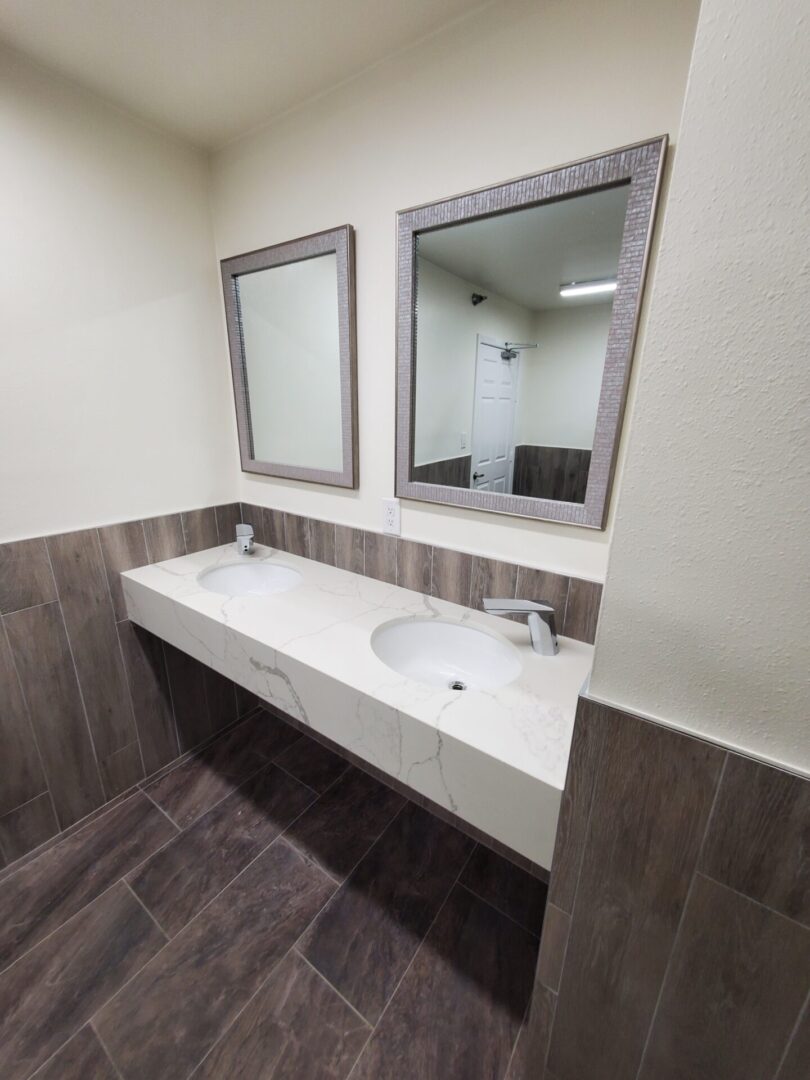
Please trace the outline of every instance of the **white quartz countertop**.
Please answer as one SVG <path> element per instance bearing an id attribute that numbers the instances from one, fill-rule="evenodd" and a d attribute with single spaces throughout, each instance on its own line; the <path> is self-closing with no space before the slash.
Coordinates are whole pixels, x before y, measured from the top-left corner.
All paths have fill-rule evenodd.
<path id="1" fill-rule="evenodd" d="M 591 668 L 592 646 L 561 636 L 558 655 L 546 658 L 532 652 L 526 623 L 502 619 L 297 556 L 257 545 L 253 556 L 238 556 L 231 544 L 123 573 L 122 579 L 130 618 L 376 765 L 542 865 L 549 866 L 557 811 L 541 830 L 545 839 L 535 844 L 521 808 L 520 798 L 535 785 L 547 817 L 558 804 L 565 778 L 577 698 Z M 459 691 L 428 686 L 393 671 L 374 654 L 370 641 L 374 629 L 402 617 L 438 618 L 474 626 L 512 643 L 521 658 L 522 674 L 500 689 Z M 266 596 L 226 596 L 204 589 L 197 579 L 204 569 L 247 560 L 294 567 L 303 577 L 298 587 Z M 493 799 L 503 801 L 497 809 L 471 812 L 467 806 Z M 526 805 L 526 815 L 540 808 Z"/>

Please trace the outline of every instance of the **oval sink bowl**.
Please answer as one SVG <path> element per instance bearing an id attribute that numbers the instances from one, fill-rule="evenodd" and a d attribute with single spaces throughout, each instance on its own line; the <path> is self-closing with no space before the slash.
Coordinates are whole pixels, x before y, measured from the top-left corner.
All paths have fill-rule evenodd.
<path id="1" fill-rule="evenodd" d="M 198 579 L 202 587 L 216 593 L 231 596 L 261 596 L 288 591 L 298 585 L 302 578 L 299 572 L 286 566 L 263 563 L 253 564 L 231 564 L 212 568 L 201 573 Z"/>
<path id="2" fill-rule="evenodd" d="M 492 690 L 510 683 L 520 675 L 522 667 L 519 655 L 512 645 L 474 627 L 437 619 L 411 619 L 385 623 L 372 634 L 371 647 L 381 661 L 400 674 L 431 686 L 461 690 Z"/>

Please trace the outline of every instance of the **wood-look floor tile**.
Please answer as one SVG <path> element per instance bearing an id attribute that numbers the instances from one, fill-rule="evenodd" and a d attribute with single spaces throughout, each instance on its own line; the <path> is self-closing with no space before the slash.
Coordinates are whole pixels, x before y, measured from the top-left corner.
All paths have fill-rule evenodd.
<path id="1" fill-rule="evenodd" d="M 337 881 L 343 881 L 404 805 L 404 798 L 363 771 L 350 766 L 341 779 L 290 827 L 287 834 L 298 849 L 321 866 Z"/>
<path id="2" fill-rule="evenodd" d="M 146 788 L 150 797 L 182 828 L 186 827 L 228 794 L 239 784 L 272 760 L 302 736 L 289 725 L 265 711 L 243 721 L 187 760 L 162 776 Z"/>
<path id="3" fill-rule="evenodd" d="M 408 540 L 399 539 L 397 543 L 397 584 L 401 587 L 428 595 L 430 594 L 431 586 L 432 548 L 428 545 Z"/>
<path id="4" fill-rule="evenodd" d="M 118 634 L 122 649 L 146 776 L 152 774 L 180 755 L 162 641 L 147 630 L 129 621 L 118 623 Z"/>
<path id="5" fill-rule="evenodd" d="M 93 1024 L 124 1080 L 184 1080 L 226 1030 L 329 897 L 335 886 L 325 875 L 279 838 L 194 919 L 96 1016 Z"/>
<path id="6" fill-rule="evenodd" d="M 215 547 L 219 544 L 217 529 L 216 515 L 214 507 L 208 507 L 182 513 L 181 518 L 186 550 L 187 554 Z"/>
<path id="7" fill-rule="evenodd" d="M 30 718 L 35 733 L 61 828 L 65 828 L 86 815 L 105 801 L 59 603 L 52 603 L 6 615 L 4 621 Z"/>
<path id="8" fill-rule="evenodd" d="M 473 854 L 462 875 L 461 882 L 483 899 L 539 937 L 543 921 L 547 890 L 547 884 L 480 844 Z"/>
<path id="9" fill-rule="evenodd" d="M 33 606 L 51 602 L 58 598 L 44 539 L 38 538 L 0 544 L 0 615 Z"/>
<path id="10" fill-rule="evenodd" d="M 336 524 L 335 537 L 335 566 L 362 575 L 364 571 L 364 530 Z"/>
<path id="11" fill-rule="evenodd" d="M 118 1076 L 92 1028 L 87 1024 L 41 1068 L 34 1075 L 33 1080 L 118 1080 Z"/>
<path id="12" fill-rule="evenodd" d="M 167 515 L 144 519 L 143 523 L 150 563 L 160 562 L 182 556 L 186 551 L 181 515 L 177 514 Z"/>
<path id="13" fill-rule="evenodd" d="M 802 1015 L 789 1043 L 783 1060 L 774 1080 L 807 1080 L 808 1064 L 810 1060 L 810 992 L 809 990 Z"/>
<path id="14" fill-rule="evenodd" d="M 174 936 L 263 850 L 315 799 L 314 793 L 273 764 L 252 777 L 165 846 L 128 877 L 132 889 L 170 936 Z"/>
<path id="15" fill-rule="evenodd" d="M 55 817 L 50 795 L 46 792 L 24 803 L 0 818 L 0 849 L 7 862 L 11 863 L 43 843 L 59 831 L 59 827 Z"/>
<path id="16" fill-rule="evenodd" d="M 365 575 L 390 584 L 396 585 L 397 561 L 397 537 L 366 531 L 364 541 L 365 550 L 364 571 Z"/>
<path id="17" fill-rule="evenodd" d="M 335 527 L 333 523 L 316 520 L 310 520 L 310 557 L 319 562 L 334 566 L 336 557 Z"/>
<path id="18" fill-rule="evenodd" d="M 505 1074 L 531 992 L 538 941 L 524 929 L 461 886 L 455 887 L 414 959 L 385 1014 L 352 1074 L 353 1080 L 399 1080 L 407 1076 L 423 1080 L 490 1080 Z"/>
<path id="19" fill-rule="evenodd" d="M 0 619 L 0 729 L 0 759 L 3 771 L 3 781 L 0 785 L 0 814 L 5 814 L 38 795 L 46 789 L 46 782 L 21 688 L 4 628 Z"/>
<path id="20" fill-rule="evenodd" d="M 215 506 L 215 514 L 218 542 L 221 545 L 235 542 L 237 524 L 241 523 L 241 508 L 239 503 L 232 503 Z"/>
<path id="21" fill-rule="evenodd" d="M 347 761 L 314 739 L 304 736 L 294 743 L 277 758 L 277 763 L 299 780 L 318 793 L 322 793 L 343 775 L 350 766 Z"/>
<path id="22" fill-rule="evenodd" d="M 123 883 L 119 882 L 0 975 L 0 1075 L 6 1080 L 23 1080 L 87 1022 L 96 1010 L 163 947 L 165 939 L 151 918 Z"/>
<path id="23" fill-rule="evenodd" d="M 542 985 L 536 977 L 531 1000 L 513 1052 L 505 1080 L 553 1080 L 552 1075 L 544 1069 L 555 1013 L 557 997 L 549 989 Z"/>
<path id="24" fill-rule="evenodd" d="M 67 632 L 81 688 L 87 718 L 98 758 L 104 760 L 138 739 L 115 624 L 106 571 L 97 530 L 90 529 L 49 537 L 47 542 Z M 111 798 L 119 792 L 106 788 L 107 797 Z"/>
<path id="25" fill-rule="evenodd" d="M 212 733 L 206 693 L 205 668 L 199 661 L 166 642 L 163 647 L 180 748 L 184 752 L 204 742 Z"/>
<path id="26" fill-rule="evenodd" d="M 415 805 L 408 803 L 340 888 L 330 905 L 321 913 L 300 944 L 302 953 L 369 1022 L 375 1024 L 469 855 L 473 841 Z"/>
<path id="27" fill-rule="evenodd" d="M 121 572 L 146 565 L 149 562 L 143 525 L 141 520 L 101 527 L 98 531 L 115 617 L 119 621 L 127 618 L 127 611 L 120 576 Z"/>
<path id="28" fill-rule="evenodd" d="M 238 1077 L 244 1080 L 344 1080 L 372 1030 L 293 949 L 278 966 L 267 981 L 193 1075 L 193 1080 L 222 1080 L 226 1077 Z"/>
<path id="29" fill-rule="evenodd" d="M 810 931 L 748 899 L 698 874 L 694 880 L 638 1080 L 734 1080 L 739 1077 L 773 1077 L 807 996 L 810 967 Z"/>
<path id="30" fill-rule="evenodd" d="M 454 603 L 469 606 L 471 593 L 472 555 L 440 547 L 434 547 L 431 587 L 431 594 Z"/>
<path id="31" fill-rule="evenodd" d="M 65 922 L 174 836 L 177 831 L 160 811 L 142 793 L 137 793 L 39 855 L 0 884 L 0 968 L 4 968 Z"/>

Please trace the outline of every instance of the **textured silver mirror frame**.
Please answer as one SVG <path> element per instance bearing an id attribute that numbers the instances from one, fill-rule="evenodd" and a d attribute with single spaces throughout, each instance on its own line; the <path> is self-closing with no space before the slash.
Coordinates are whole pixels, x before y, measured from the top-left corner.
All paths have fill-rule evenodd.
<path id="1" fill-rule="evenodd" d="M 354 261 L 354 232 L 351 225 L 339 227 L 220 261 L 234 391 L 242 471 L 349 488 L 358 487 L 355 270 Z M 243 337 L 235 278 L 240 275 L 332 253 L 336 254 L 338 301 L 342 453 L 342 470 L 334 471 L 257 460 L 254 455 Z"/>
<path id="2" fill-rule="evenodd" d="M 397 213 L 397 362 L 396 493 L 399 497 L 603 529 L 606 523 L 643 289 L 668 137 L 662 137 L 547 171 Z M 630 181 L 630 188 L 592 453 L 584 504 L 434 485 L 411 480 L 414 446 L 416 330 L 416 233 L 488 217 Z"/>

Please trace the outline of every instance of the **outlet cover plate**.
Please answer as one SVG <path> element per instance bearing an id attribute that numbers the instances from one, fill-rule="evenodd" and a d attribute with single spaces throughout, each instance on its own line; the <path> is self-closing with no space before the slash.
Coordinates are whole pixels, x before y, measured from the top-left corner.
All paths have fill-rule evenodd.
<path id="1" fill-rule="evenodd" d="M 387 534 L 400 535 L 401 531 L 400 510 L 400 500 L 396 498 L 383 499 L 383 532 Z"/>

